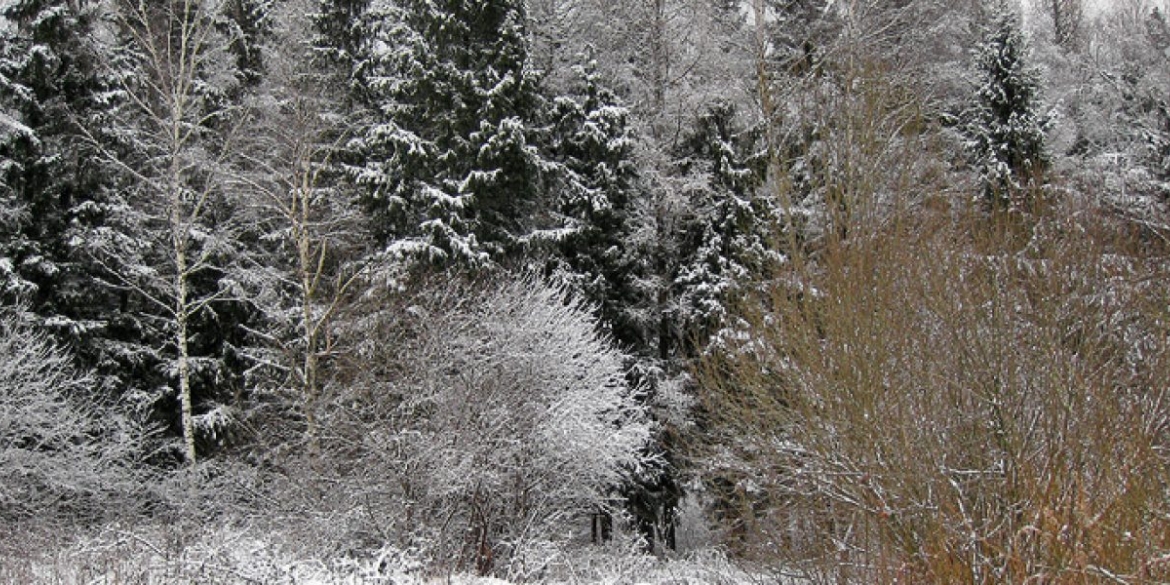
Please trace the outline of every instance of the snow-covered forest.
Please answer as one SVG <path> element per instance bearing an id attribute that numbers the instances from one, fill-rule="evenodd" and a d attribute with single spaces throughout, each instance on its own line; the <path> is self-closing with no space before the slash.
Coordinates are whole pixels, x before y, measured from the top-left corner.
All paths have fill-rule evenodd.
<path id="1" fill-rule="evenodd" d="M 1170 583 L 1170 21 L 1157 0 L 323 0 L 0 0 L 0 583 Z"/>

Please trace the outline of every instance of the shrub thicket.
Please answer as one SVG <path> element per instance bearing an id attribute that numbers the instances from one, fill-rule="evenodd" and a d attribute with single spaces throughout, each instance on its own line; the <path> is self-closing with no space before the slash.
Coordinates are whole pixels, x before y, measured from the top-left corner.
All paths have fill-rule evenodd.
<path id="1" fill-rule="evenodd" d="M 705 371 L 711 409 L 741 438 L 731 443 L 768 485 L 761 491 L 739 489 L 741 542 L 750 553 L 754 544 L 777 543 L 793 555 L 787 560 L 825 577 L 849 575 L 867 582 L 1087 582 L 1117 577 L 1127 582 L 1165 581 L 1170 575 L 1165 559 L 1170 543 L 1167 443 L 1170 320 L 1164 251 L 1090 208 L 1027 219 L 975 215 L 957 220 L 921 211 L 828 245 L 808 269 L 785 280 L 749 312 L 755 335 L 732 354 L 710 360 Z M 756 554 L 775 555 L 773 547 L 758 546 Z"/>

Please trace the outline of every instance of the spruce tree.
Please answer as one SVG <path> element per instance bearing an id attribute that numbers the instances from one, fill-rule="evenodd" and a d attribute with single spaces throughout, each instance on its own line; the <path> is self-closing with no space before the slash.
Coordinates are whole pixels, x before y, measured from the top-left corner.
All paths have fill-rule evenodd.
<path id="1" fill-rule="evenodd" d="M 276 0 L 225 0 L 220 10 L 219 27 L 222 34 L 229 38 L 229 51 L 234 56 L 239 77 L 241 88 L 253 88 L 261 81 L 265 68 L 264 46 L 267 39 L 272 36 L 274 24 L 272 16 L 274 9 L 273 5 Z"/>
<path id="2" fill-rule="evenodd" d="M 767 57 L 778 75 L 797 77 L 819 73 L 827 60 L 830 46 L 842 26 L 838 13 L 832 6 L 817 0 L 752 0 L 754 9 L 764 16 L 764 26 L 771 49 Z M 774 18 L 768 19 L 767 14 L 774 14 Z"/>
<path id="3" fill-rule="evenodd" d="M 634 206 L 639 193 L 638 177 L 633 160 L 633 142 L 629 125 L 629 111 L 617 96 L 602 83 L 597 70 L 597 64 L 590 53 L 583 58 L 583 63 L 573 68 L 578 78 L 571 94 L 552 99 L 550 130 L 548 134 L 548 156 L 561 167 L 553 188 L 558 195 L 554 205 L 563 222 L 563 231 L 551 260 L 555 270 L 600 307 L 602 320 L 618 342 L 629 348 L 637 349 L 647 346 L 648 336 L 637 315 L 638 309 L 646 305 L 647 299 L 636 283 L 642 278 L 636 251 L 630 243 L 634 225 Z"/>
<path id="4" fill-rule="evenodd" d="M 348 80 L 351 72 L 349 68 L 355 65 L 365 52 L 362 47 L 366 34 L 361 30 L 371 0 L 321 0 L 317 11 L 313 16 L 316 33 L 315 45 L 318 50 L 329 57 L 331 61 L 346 68 L 342 75 Z"/>
<path id="5" fill-rule="evenodd" d="M 778 225 L 776 210 L 758 193 L 765 174 L 766 158 L 758 149 L 760 138 L 758 132 L 742 129 L 737 125 L 735 108 L 726 102 L 712 105 L 698 120 L 694 131 L 685 139 L 678 155 L 679 172 L 688 177 L 690 211 L 684 223 L 678 248 L 678 265 L 673 277 L 672 297 L 676 299 L 678 344 L 698 343 L 685 351 L 692 356 L 723 327 L 729 325 L 730 305 L 738 291 L 752 279 L 761 276 L 777 259 L 769 234 Z"/>
<path id="6" fill-rule="evenodd" d="M 695 120 L 694 128 L 683 136 L 674 152 L 673 183 L 681 187 L 667 229 L 659 231 L 651 256 L 656 265 L 650 270 L 659 279 L 654 311 L 658 318 L 656 334 L 636 369 L 647 386 L 647 400 L 661 425 L 653 449 L 664 464 L 645 475 L 626 491 L 628 506 L 653 549 L 674 548 L 674 511 L 683 496 L 684 435 L 691 420 L 695 389 L 687 372 L 720 332 L 733 325 L 730 321 L 731 307 L 738 294 L 779 259 L 769 238 L 778 216 L 761 192 L 767 156 L 760 149 L 761 137 L 756 129 L 745 129 L 737 123 L 735 107 L 727 103 L 714 103 Z"/>
<path id="7" fill-rule="evenodd" d="M 58 331 L 74 339 L 94 327 L 84 315 L 93 301 L 83 261 L 73 243 L 78 225 L 94 220 L 94 203 L 101 198 L 104 188 L 103 167 L 86 157 L 76 120 L 94 122 L 102 117 L 104 88 L 98 71 L 99 49 L 89 39 L 94 14 L 91 3 L 60 0 L 24 0 L 7 4 L 2 15 L 11 24 L 0 30 L 0 196 L 11 213 L 0 229 L 0 291 L 5 301 L 26 303 Z"/>
<path id="8" fill-rule="evenodd" d="M 101 279 L 106 270 L 92 256 L 91 234 L 104 232 L 118 206 L 117 195 L 126 185 L 114 167 L 93 148 L 100 143 L 115 151 L 122 142 L 112 122 L 111 104 L 118 100 L 108 47 L 98 42 L 95 32 L 103 4 L 96 2 L 56 0 L 24 0 L 7 4 L 2 15 L 9 22 L 0 33 L 0 200 L 6 212 L 0 225 L 0 295 L 4 303 L 19 303 L 31 309 L 41 325 L 69 350 L 76 365 L 94 375 L 94 384 L 105 396 L 134 397 L 158 385 L 158 372 L 143 344 L 146 332 L 126 291 Z"/>
<path id="9" fill-rule="evenodd" d="M 1038 73 L 1027 63 L 1028 51 L 1017 17 L 1007 5 L 997 3 L 994 7 L 990 25 L 977 52 L 976 68 L 979 75 L 978 100 L 967 128 L 969 140 L 968 145 L 979 171 L 985 200 L 994 207 L 1005 208 L 1018 203 L 1042 183 L 1049 161 L 1044 142 L 1049 118 L 1040 110 Z"/>
<path id="10" fill-rule="evenodd" d="M 540 183 L 544 160 L 531 140 L 539 102 L 535 81 L 524 69 L 527 56 L 524 6 L 519 0 L 450 0 L 439 2 L 405 0 L 366 7 L 357 22 L 341 28 L 365 34 L 352 57 L 356 94 L 367 110 L 371 122 L 354 144 L 359 160 L 350 167 L 355 179 L 369 190 L 366 205 L 376 219 L 378 235 L 392 254 L 440 263 L 458 262 L 473 265 L 516 257 L 534 236 L 539 222 Z"/>

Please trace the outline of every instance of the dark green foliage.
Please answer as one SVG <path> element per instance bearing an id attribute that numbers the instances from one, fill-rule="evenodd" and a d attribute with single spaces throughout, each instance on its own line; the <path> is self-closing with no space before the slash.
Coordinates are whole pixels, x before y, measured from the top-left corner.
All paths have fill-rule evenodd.
<path id="1" fill-rule="evenodd" d="M 119 139 L 110 130 L 110 103 L 115 98 L 106 66 L 108 48 L 96 43 L 92 33 L 96 16 L 94 3 L 57 0 L 29 0 L 10 4 L 3 15 L 14 24 L 0 33 L 0 113 L 5 123 L 0 135 L 0 198 L 11 213 L 0 228 L 0 294 L 5 302 L 23 302 L 39 316 L 42 324 L 71 349 L 78 364 L 95 370 L 95 383 L 106 390 L 121 389 L 150 378 L 154 364 L 135 348 L 144 328 L 127 293 L 106 285 L 99 276 L 106 271 L 90 254 L 86 235 L 100 230 L 118 208 L 111 198 L 118 185 L 114 170 L 94 149 L 96 140 L 118 149 Z"/>
<path id="2" fill-rule="evenodd" d="M 1030 191 L 1042 184 L 1049 165 L 1049 158 L 1045 146 L 1045 134 L 1049 121 L 1039 105 L 1039 76 L 1027 62 L 1027 49 L 1017 16 L 1007 6 L 997 6 L 977 56 L 976 66 L 979 74 L 978 101 L 968 126 L 969 146 L 979 170 L 985 197 L 992 206 L 1007 207 L 1031 196 Z"/>
<path id="3" fill-rule="evenodd" d="M 776 213 L 759 192 L 765 173 L 765 159 L 758 151 L 760 137 L 757 132 L 739 129 L 735 108 L 725 102 L 714 105 L 698 119 L 695 129 L 684 141 L 678 155 L 678 170 L 682 175 L 690 177 L 688 195 L 691 212 L 684 220 L 678 250 L 678 264 L 673 276 L 672 293 L 678 304 L 678 341 L 692 355 L 701 349 L 720 328 L 728 325 L 728 310 L 737 290 L 762 274 L 777 259 L 770 233 L 776 227 Z"/>
<path id="4" fill-rule="evenodd" d="M 321 62 L 338 70 L 333 73 L 341 81 L 356 95 L 364 95 L 364 89 L 359 81 L 361 77 L 356 69 L 362 63 L 363 45 L 367 38 L 366 22 L 364 18 L 370 0 L 321 0 L 319 10 L 313 17 L 315 29 L 315 47 L 324 58 Z"/>
<path id="5" fill-rule="evenodd" d="M 100 169 L 79 152 L 80 133 L 74 121 L 78 117 L 99 115 L 102 86 L 96 72 L 97 50 L 86 40 L 92 16 L 87 5 L 62 1 L 30 0 L 10 4 L 4 14 L 15 25 L 0 33 L 0 183 L 4 205 L 15 214 L 0 227 L 0 258 L 7 263 L 0 270 L 0 290 L 9 302 L 20 296 L 37 312 L 47 315 L 69 312 L 65 305 L 76 305 L 78 298 L 68 298 L 81 292 L 68 282 L 77 277 L 75 254 L 69 242 L 74 220 L 88 220 L 89 205 L 101 191 Z"/>
<path id="6" fill-rule="evenodd" d="M 663 425 L 655 438 L 654 453 L 664 464 L 639 477 L 625 492 L 629 508 L 652 548 L 659 551 L 674 547 L 675 509 L 684 494 L 685 442 L 691 415 L 689 395 L 695 390 L 686 371 L 721 338 L 720 334 L 735 327 L 731 313 L 736 297 L 780 259 L 771 242 L 771 232 L 777 224 L 775 211 L 762 194 L 765 159 L 759 151 L 760 135 L 753 129 L 744 129 L 737 120 L 735 107 L 727 103 L 716 103 L 699 116 L 693 129 L 684 135 L 674 153 L 674 178 L 682 186 L 675 217 L 659 219 L 670 228 L 660 232 L 646 263 L 658 277 L 659 288 L 651 306 L 657 315 L 657 329 L 639 353 L 643 356 L 634 373 L 648 385 L 647 400 Z"/>
<path id="7" fill-rule="evenodd" d="M 338 17 L 327 21 L 331 30 L 363 31 L 367 36 L 359 44 L 337 51 L 350 60 L 356 97 L 364 106 L 369 120 L 352 145 L 358 159 L 351 167 L 354 178 L 368 189 L 367 206 L 376 219 L 378 236 L 393 255 L 444 264 L 453 261 L 472 265 L 514 257 L 529 243 L 542 219 L 539 215 L 543 161 L 532 139 L 540 102 L 533 79 L 525 71 L 526 52 L 525 17 L 522 2 L 497 0 L 488 2 L 454 1 L 438 2 L 409 1 L 362 10 L 347 26 L 340 25 L 339 7 L 326 12 Z"/>
<path id="8" fill-rule="evenodd" d="M 600 82 L 593 59 L 576 68 L 579 77 L 575 95 L 555 98 L 552 105 L 549 156 L 563 167 L 556 188 L 559 193 L 556 212 L 565 219 L 565 234 L 559 238 L 553 260 L 554 270 L 600 307 L 603 323 L 624 347 L 643 349 L 649 344 L 649 337 L 637 314 L 649 301 L 636 282 L 644 276 L 637 256 L 638 252 L 630 243 L 633 230 L 633 206 L 638 195 L 637 172 L 633 164 L 628 109 Z"/>
<path id="9" fill-rule="evenodd" d="M 262 50 L 265 41 L 272 33 L 274 23 L 272 19 L 272 5 L 275 0 L 227 0 L 223 7 L 223 13 L 220 17 L 219 28 L 230 40 L 229 50 L 235 58 L 236 64 L 242 87 L 254 87 L 262 79 L 265 68 L 265 57 Z"/>
<path id="10" fill-rule="evenodd" d="M 822 73 L 827 61 L 827 46 L 842 26 L 837 11 L 827 8 L 823 2 L 816 0 L 764 0 L 765 11 L 778 17 L 768 25 L 770 39 L 774 50 L 770 57 L 779 73 L 794 76 Z"/>

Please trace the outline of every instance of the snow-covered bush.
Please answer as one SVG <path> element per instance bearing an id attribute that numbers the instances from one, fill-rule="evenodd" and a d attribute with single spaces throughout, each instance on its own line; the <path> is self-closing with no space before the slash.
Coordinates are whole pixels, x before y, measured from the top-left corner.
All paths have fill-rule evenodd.
<path id="1" fill-rule="evenodd" d="M 586 523 L 584 515 L 608 508 L 612 491 L 643 464 L 651 426 L 626 379 L 623 354 L 601 336 L 589 308 L 556 287 L 529 278 L 459 283 L 436 283 L 367 319 L 352 378 L 323 417 L 323 449 L 345 480 L 357 519 L 371 519 L 372 538 L 425 550 L 433 562 L 466 571 L 505 576 L 533 574 Z"/>
<path id="2" fill-rule="evenodd" d="M 74 370 L 66 353 L 43 334 L 24 322 L 16 309 L 4 308 L 0 310 L 0 523 L 32 518 L 46 520 L 63 513 L 77 520 L 95 517 L 109 511 L 101 509 L 115 498 L 126 495 L 128 484 L 121 465 L 136 446 L 131 424 L 97 404 L 89 391 L 91 380 Z"/>

